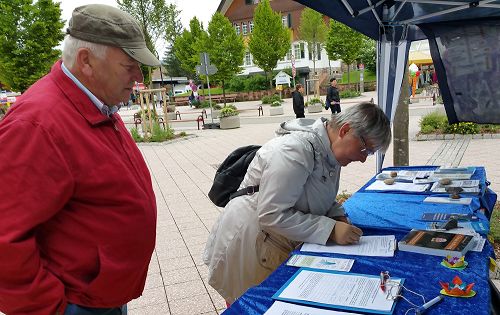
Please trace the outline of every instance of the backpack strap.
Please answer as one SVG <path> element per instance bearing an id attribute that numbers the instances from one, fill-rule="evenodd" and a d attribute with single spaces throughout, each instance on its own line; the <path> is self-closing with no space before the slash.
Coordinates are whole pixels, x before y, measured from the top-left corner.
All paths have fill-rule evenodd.
<path id="1" fill-rule="evenodd" d="M 236 191 L 230 195 L 229 200 L 230 200 L 236 197 L 244 195 L 252 195 L 257 192 L 259 191 L 259 185 L 254 185 L 256 186 L 249 186 Z"/>
<path id="2" fill-rule="evenodd" d="M 229 196 L 229 200 L 233 199 L 233 198 L 245 195 L 252 195 L 255 193 L 259 191 L 259 185 L 256 185 L 252 186 L 248 186 L 244 188 L 240 189 L 233 193 Z M 308 140 L 312 147 L 314 161 L 316 158 L 316 154 L 315 152 L 314 145 Z"/>

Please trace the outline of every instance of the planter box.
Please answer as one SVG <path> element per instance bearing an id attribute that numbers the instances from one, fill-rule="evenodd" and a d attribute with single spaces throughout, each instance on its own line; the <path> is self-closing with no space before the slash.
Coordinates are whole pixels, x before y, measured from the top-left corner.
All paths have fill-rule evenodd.
<path id="1" fill-rule="evenodd" d="M 176 107 L 174 106 L 176 105 L 169 105 L 165 106 L 167 107 L 167 112 L 171 112 L 175 114 Z"/>
<path id="2" fill-rule="evenodd" d="M 176 120 L 176 116 L 175 112 L 167 112 L 167 119 L 168 121 L 175 120 Z"/>
<path id="3" fill-rule="evenodd" d="M 278 106 L 274 107 L 269 107 L 269 112 L 270 116 L 281 115 L 285 114 L 284 113 L 283 106 Z"/>
<path id="4" fill-rule="evenodd" d="M 322 112 L 323 108 L 323 105 L 320 103 L 316 103 L 318 104 L 313 104 L 308 106 L 307 108 L 307 112 L 310 113 L 315 113 Z"/>
<path id="5" fill-rule="evenodd" d="M 240 118 L 237 114 L 236 116 L 232 116 L 220 118 L 220 129 L 230 129 L 239 128 L 240 126 Z"/>

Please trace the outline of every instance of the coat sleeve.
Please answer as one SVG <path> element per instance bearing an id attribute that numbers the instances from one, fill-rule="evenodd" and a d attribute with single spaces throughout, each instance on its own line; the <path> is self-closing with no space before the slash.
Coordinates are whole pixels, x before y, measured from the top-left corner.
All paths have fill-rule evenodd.
<path id="1" fill-rule="evenodd" d="M 304 191 L 304 186 L 313 169 L 314 164 L 312 148 L 293 137 L 287 137 L 288 139 L 267 152 L 267 156 L 259 157 L 263 159 L 264 164 L 257 201 L 257 208 L 260 226 L 264 229 L 274 233 L 278 233 L 292 240 L 323 244 L 325 244 L 335 224 L 335 220 L 328 217 L 294 210 L 294 206 Z"/>
<path id="2" fill-rule="evenodd" d="M 0 186 L 1 190 L 0 215 L 0 268 L 0 310 L 8 315 L 24 314 L 62 314 L 66 305 L 64 284 L 45 268 L 46 263 L 41 256 L 36 237 L 37 228 L 60 211 L 70 197 L 74 187 L 71 173 L 51 135 L 35 123 L 22 121 L 4 121 L 0 126 Z"/>

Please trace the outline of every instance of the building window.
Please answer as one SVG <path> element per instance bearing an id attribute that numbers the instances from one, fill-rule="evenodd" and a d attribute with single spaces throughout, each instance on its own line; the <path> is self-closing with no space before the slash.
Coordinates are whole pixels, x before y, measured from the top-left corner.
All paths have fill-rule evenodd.
<path id="1" fill-rule="evenodd" d="M 292 58 L 292 48 L 290 48 L 289 51 L 288 51 L 286 56 L 287 60 L 291 60 Z"/>
<path id="2" fill-rule="evenodd" d="M 288 27 L 288 15 L 283 15 L 282 18 L 282 26 L 284 27 Z"/>
<path id="3" fill-rule="evenodd" d="M 238 24 L 235 25 L 236 34 L 239 35 L 240 35 L 240 25 Z"/>
<path id="4" fill-rule="evenodd" d="M 298 43 L 294 44 L 294 54 L 296 59 L 304 59 L 305 57 L 305 52 L 304 43 Z"/>
<path id="5" fill-rule="evenodd" d="M 253 21 L 250 21 L 249 23 L 250 33 L 252 33 L 254 28 L 254 24 Z"/>
<path id="6" fill-rule="evenodd" d="M 242 24 L 242 33 L 243 35 L 247 35 L 248 31 L 247 24 L 248 23 L 244 22 Z"/>
<path id="7" fill-rule="evenodd" d="M 256 4 L 259 3 L 259 0 L 245 0 L 245 4 L 248 5 Z"/>
<path id="8" fill-rule="evenodd" d="M 244 65 L 247 66 L 251 66 L 252 64 L 252 57 L 249 51 L 246 51 L 245 54 L 245 60 Z"/>

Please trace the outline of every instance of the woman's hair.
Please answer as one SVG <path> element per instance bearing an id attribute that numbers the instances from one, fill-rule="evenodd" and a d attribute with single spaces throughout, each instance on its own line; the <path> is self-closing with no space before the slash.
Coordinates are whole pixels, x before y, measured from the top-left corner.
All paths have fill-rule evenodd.
<path id="1" fill-rule="evenodd" d="M 68 69 L 73 67 L 78 49 L 83 48 L 88 48 L 97 58 L 102 59 L 105 57 L 107 46 L 105 45 L 94 43 L 78 39 L 67 34 L 64 41 L 63 48 L 62 59 L 64 64 Z"/>
<path id="2" fill-rule="evenodd" d="M 296 84 L 295 89 L 297 91 L 299 91 L 300 88 L 302 88 L 302 84 Z"/>
<path id="3" fill-rule="evenodd" d="M 391 132 L 390 121 L 382 110 L 375 104 L 368 102 L 363 102 L 348 108 L 347 108 L 340 113 L 333 115 L 329 123 L 329 124 L 333 129 L 337 130 L 346 123 L 348 123 L 356 135 L 368 139 L 373 143 L 376 150 L 386 151 L 391 141 Z"/>

